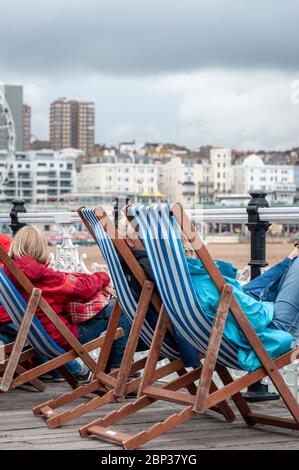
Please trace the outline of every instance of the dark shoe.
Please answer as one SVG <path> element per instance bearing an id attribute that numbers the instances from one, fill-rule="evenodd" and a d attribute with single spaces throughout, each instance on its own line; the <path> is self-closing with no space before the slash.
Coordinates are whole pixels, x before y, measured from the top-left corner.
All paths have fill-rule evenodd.
<path id="1" fill-rule="evenodd" d="M 81 374 L 75 377 L 78 383 L 82 384 L 87 383 L 91 381 L 93 377 L 93 372 L 89 369 L 83 374 Z"/>

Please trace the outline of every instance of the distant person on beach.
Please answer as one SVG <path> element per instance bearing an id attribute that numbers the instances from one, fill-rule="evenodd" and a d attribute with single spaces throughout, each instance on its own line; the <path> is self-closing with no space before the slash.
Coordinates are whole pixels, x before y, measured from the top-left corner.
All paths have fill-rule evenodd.
<path id="1" fill-rule="evenodd" d="M 290 350 L 293 344 L 299 344 L 299 291 L 298 287 L 299 275 L 299 241 L 297 241 L 289 256 L 253 280 L 242 286 L 236 279 L 237 269 L 230 263 L 218 260 L 215 261 L 226 281 L 233 286 L 235 296 L 254 329 L 270 355 L 275 358 Z M 219 293 L 202 263 L 196 256 L 191 245 L 182 234 L 182 241 L 193 285 L 200 299 L 206 314 L 213 322 L 219 301 Z M 225 334 L 239 349 L 239 361 L 242 368 L 249 371 L 254 370 L 260 366 L 259 361 L 232 315 L 229 314 L 225 328 Z M 141 241 L 137 236 L 132 226 L 123 214 L 119 222 L 119 231 L 122 236 L 146 273 L 149 279 L 153 280 L 153 274 L 148 257 Z M 127 277 L 133 291 L 140 292 L 140 287 L 129 271 Z"/>
<path id="2" fill-rule="evenodd" d="M 78 339 L 83 344 L 99 337 L 107 328 L 108 322 L 114 306 L 115 299 L 111 299 L 105 307 L 91 318 L 77 325 L 71 322 L 69 318 L 64 314 L 67 305 L 71 302 L 87 303 L 99 292 L 103 291 L 113 294 L 108 273 L 98 272 L 91 274 L 58 272 L 48 267 L 49 253 L 47 243 L 39 229 L 33 226 L 27 226 L 20 229 L 15 236 L 10 247 L 9 254 L 17 266 L 29 279 L 35 287 L 41 289 L 44 298 L 63 322 Z M 128 321 L 123 313 L 120 319 L 119 326 L 123 328 L 125 335 L 114 341 L 109 360 L 108 367 L 112 370 L 119 368 L 126 344 L 129 330 Z M 63 348 L 68 349 L 68 344 L 65 339 L 38 307 L 36 314 L 48 334 Z M 72 361 L 67 365 L 71 373 L 83 381 L 91 378 L 91 373 L 86 366 L 77 361 Z M 29 297 L 19 284 L 18 289 L 27 301 Z M 16 281 L 8 270 L 4 268 L 7 275 L 15 284 Z"/>

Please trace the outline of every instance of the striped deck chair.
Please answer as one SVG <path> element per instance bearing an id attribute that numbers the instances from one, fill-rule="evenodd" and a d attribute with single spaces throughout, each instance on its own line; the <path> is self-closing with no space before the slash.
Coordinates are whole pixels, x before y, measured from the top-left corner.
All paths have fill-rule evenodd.
<path id="1" fill-rule="evenodd" d="M 102 254 L 108 266 L 117 295 L 118 301 L 132 326 L 126 348 L 114 388 L 114 396 L 119 398 L 124 396 L 127 390 L 136 390 L 143 381 L 144 377 L 131 382 L 127 383 L 130 367 L 134 367 L 134 356 L 139 338 L 142 338 L 144 344 L 150 349 L 156 338 L 160 336 L 160 331 L 164 331 L 155 363 L 155 368 L 152 372 L 153 381 L 165 377 L 171 373 L 176 372 L 180 377 L 186 375 L 186 370 L 178 352 L 169 346 L 164 340 L 164 335 L 167 329 L 172 330 L 169 324 L 169 320 L 153 282 L 148 280 L 143 269 L 129 248 L 125 240 L 120 237 L 117 230 L 102 207 L 95 210 L 89 209 L 80 210 L 82 219 L 99 246 Z M 142 289 L 139 299 L 138 304 L 132 294 L 118 256 L 121 256 Z M 97 425 L 103 420 L 99 418 L 79 429 L 82 437 L 86 437 L 92 434 L 105 438 L 107 431 L 105 427 Z M 235 416 L 232 410 L 226 402 L 220 402 L 218 407 L 213 407 L 214 411 L 222 413 L 228 421 L 233 421 Z M 186 382 L 182 378 L 182 386 L 187 388 L 190 394 L 196 394 L 194 382 L 199 376 L 199 366 Z M 160 320 L 154 328 L 147 322 L 146 315 L 150 302 L 154 307 Z M 157 367 L 158 360 L 165 358 L 171 363 L 162 367 Z M 218 390 L 213 381 L 211 385 L 212 390 Z M 113 411 L 112 416 L 118 416 L 118 411 Z M 163 328 L 159 329 L 163 323 Z"/>
<path id="2" fill-rule="evenodd" d="M 160 336 L 156 337 L 151 347 L 140 388 L 140 398 L 118 410 L 118 416 L 111 414 L 99 421 L 97 425 L 106 427 L 151 404 L 153 400 L 163 400 L 183 405 L 182 411 L 172 415 L 162 422 L 158 422 L 146 430 L 140 432 L 134 436 L 107 429 L 106 438 L 123 445 L 124 449 L 134 449 L 195 416 L 206 411 L 223 400 L 231 397 L 244 419 L 247 425 L 252 426 L 258 423 L 299 430 L 299 406 L 279 371 L 280 368 L 290 363 L 298 356 L 299 348 L 292 350 L 275 360 L 270 357 L 232 293 L 232 287 L 227 284 L 208 251 L 179 203 L 173 205 L 163 204 L 148 206 L 128 206 L 127 210 L 140 233 L 149 258 L 159 292 L 173 326 L 187 341 L 206 356 L 200 374 L 200 379 L 195 396 L 179 390 L 191 375 L 194 380 L 194 371 L 186 373 L 184 377 L 175 380 L 163 387 L 154 386 L 153 374 L 156 360 L 165 328 L 160 319 Z M 213 323 L 209 320 L 193 287 L 181 240 L 181 231 L 184 233 L 198 257 L 203 263 L 220 294 L 220 299 Z M 252 412 L 240 391 L 267 376 L 269 376 L 291 414 L 291 419 L 263 415 Z M 223 335 L 226 319 L 230 311 L 262 364 L 260 368 L 234 380 L 227 368 L 240 369 L 237 355 L 238 349 Z M 224 386 L 217 391 L 211 391 L 212 376 L 216 370 Z"/>
<path id="3" fill-rule="evenodd" d="M 150 348 L 153 339 L 154 331 L 145 319 L 145 315 L 151 301 L 158 313 L 161 308 L 161 301 L 153 289 L 153 282 L 148 281 L 144 272 L 124 240 L 120 238 L 113 223 L 102 208 L 93 209 L 81 208 L 78 212 L 87 228 L 98 245 L 103 256 L 108 266 L 109 270 L 117 296 L 116 308 L 109 321 L 105 343 L 99 357 L 94 381 L 72 392 L 62 395 L 56 399 L 40 405 L 34 409 L 34 414 L 42 414 L 41 409 L 55 409 L 55 414 L 49 417 L 47 422 L 49 427 L 54 428 L 60 426 L 71 420 L 79 417 L 109 403 L 115 402 L 125 395 L 137 390 L 140 384 L 140 377 L 128 382 L 129 375 L 144 368 L 146 357 L 133 362 L 139 338 Z M 118 324 L 120 311 L 124 312 L 132 326 L 126 347 L 119 370 L 108 374 L 104 374 L 112 344 L 110 331 L 114 330 Z M 178 352 L 166 344 L 161 344 L 160 358 L 168 358 L 170 363 L 159 367 L 154 375 L 156 380 L 177 371 L 184 373 L 183 364 L 179 357 Z M 142 289 L 138 303 L 134 298 L 131 292 L 120 262 L 118 252 L 132 270 Z M 91 391 L 100 391 L 103 387 L 103 383 L 109 390 L 104 395 L 92 398 L 85 403 L 81 403 L 70 410 L 58 412 L 56 408 L 88 395 Z M 231 411 L 224 404 L 223 410 L 231 419 Z"/>
<path id="4" fill-rule="evenodd" d="M 41 290 L 35 288 L 26 276 L 15 264 L 0 246 L 0 260 L 13 276 L 18 284 L 22 286 L 29 297 L 28 304 L 15 286 L 7 276 L 2 268 L 0 271 L 0 302 L 18 330 L 16 339 L 2 365 L 3 374 L 0 383 L 0 390 L 4 392 L 27 383 L 32 383 L 39 386 L 41 381 L 36 382 L 37 378 L 55 369 L 59 368 L 66 379 L 73 388 L 77 387 L 77 382 L 70 372 L 64 367 L 67 362 L 78 357 L 94 372 L 96 364 L 88 352 L 104 345 L 104 336 L 88 343 L 83 346 L 61 320 L 43 298 Z M 50 337 L 35 314 L 38 306 L 60 332 L 70 346 L 70 351 L 66 352 Z M 38 353 L 50 358 L 47 362 L 25 371 L 22 364 L 33 356 L 33 353 Z M 117 336 L 122 336 L 122 329 L 118 330 Z M 30 349 L 26 349 L 26 345 L 30 345 Z M 14 378 L 15 373 L 19 374 Z"/>

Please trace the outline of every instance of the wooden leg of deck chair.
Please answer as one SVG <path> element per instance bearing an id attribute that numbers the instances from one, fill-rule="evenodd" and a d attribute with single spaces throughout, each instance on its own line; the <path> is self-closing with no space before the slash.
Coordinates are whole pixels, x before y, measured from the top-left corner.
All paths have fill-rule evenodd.
<path id="1" fill-rule="evenodd" d="M 211 408 L 212 410 L 219 413 L 223 415 L 227 421 L 228 422 L 233 422 L 236 418 L 235 414 L 232 409 L 226 401 L 222 401 L 224 402 L 220 402 L 218 406 L 216 407 Z M 191 395 L 196 395 L 197 391 L 197 386 L 193 383 L 186 385 L 187 390 L 188 390 Z M 211 392 L 217 391 L 218 389 L 215 383 L 212 380 L 210 391 Z M 183 368 L 176 372 L 180 376 L 187 374 L 187 370 Z"/>
<path id="2" fill-rule="evenodd" d="M 142 379 L 138 393 L 138 396 L 142 395 L 143 390 L 148 384 L 152 382 L 155 370 L 160 356 L 160 352 L 167 329 L 168 321 L 169 321 L 163 306 L 162 304 L 159 314 L 153 338 L 146 363 Z"/>
<path id="3" fill-rule="evenodd" d="M 194 405 L 193 410 L 199 413 L 203 413 L 206 409 L 207 398 L 211 387 L 212 379 L 215 368 L 226 321 L 232 297 L 232 286 L 226 283 L 223 287 L 221 294 L 220 299 L 216 313 L 215 319 L 210 338 L 207 353 L 205 357 L 200 380 Z"/>
<path id="4" fill-rule="evenodd" d="M 97 419 L 81 428 L 79 430 L 81 437 L 87 437 L 93 432 L 90 432 L 90 428 L 94 426 L 106 427 L 116 423 L 154 403 L 159 398 L 153 398 L 143 395 L 132 402 L 124 405 L 120 409 L 112 411 L 102 418 Z M 201 369 L 200 367 L 188 372 L 183 376 L 177 378 L 161 387 L 161 390 L 176 390 L 186 386 L 188 383 L 192 383 L 198 379 L 200 375 Z M 156 369 L 153 379 L 156 380 L 173 372 L 182 366 L 182 361 L 178 359 L 171 363 Z"/>
<path id="5" fill-rule="evenodd" d="M 62 366 L 58 368 L 58 369 L 67 382 L 68 382 L 72 389 L 76 389 L 78 386 L 78 382 L 73 374 L 68 370 L 66 366 Z"/>
<path id="6" fill-rule="evenodd" d="M 38 416 L 42 415 L 48 418 L 47 423 L 50 428 L 54 428 L 59 427 L 70 421 L 105 405 L 116 401 L 116 398 L 111 390 L 101 395 L 88 400 L 87 402 L 77 405 L 69 410 L 60 412 L 55 410 L 60 407 L 80 398 L 86 397 L 87 395 L 98 391 L 102 385 L 97 378 L 90 383 L 82 385 L 73 391 L 64 394 L 53 400 L 50 400 L 33 408 L 33 413 Z M 143 368 L 145 363 L 146 358 L 142 358 L 134 363 L 131 368 L 131 372 L 135 372 Z M 129 393 L 138 389 L 141 378 L 131 381 L 128 385 L 126 392 Z M 117 376 L 117 371 L 113 371 L 108 375 L 113 377 Z"/>
<path id="7" fill-rule="evenodd" d="M 25 352 L 31 354 L 33 358 L 36 354 L 35 352 L 32 348 L 28 348 L 23 350 L 21 355 L 15 372 L 19 375 L 27 371 L 26 370 L 20 363 L 25 362 L 25 359 L 23 359 L 24 355 Z M 6 368 L 9 357 L 14 345 L 14 343 L 9 343 L 9 344 L 2 346 L 4 351 L 5 359 L 4 363 L 0 365 L 0 372 L 2 372 Z M 37 379 L 32 379 L 34 380 L 27 382 L 30 384 L 39 391 L 41 392 L 45 390 L 46 386 L 41 380 Z"/>
<path id="8" fill-rule="evenodd" d="M 253 423 L 254 424 L 250 418 L 251 410 L 247 402 L 240 392 L 235 393 L 237 394 L 232 395 L 232 397 L 231 397 L 243 418 L 247 425 L 249 426 L 253 426 Z M 226 385 L 234 382 L 234 381 L 231 375 L 225 366 L 217 365 L 216 370 L 220 378 L 224 385 Z M 212 393 L 217 390 L 211 390 Z"/>
<path id="9" fill-rule="evenodd" d="M 40 392 L 42 392 L 45 390 L 46 386 L 42 381 L 36 378 L 29 381 L 28 380 L 28 384 L 32 385 L 35 388 Z M 18 364 L 16 368 L 16 372 L 19 376 L 20 375 L 25 372 L 26 372 L 26 370 L 22 365 Z"/>
<path id="10" fill-rule="evenodd" d="M 259 414 L 252 412 L 243 396 L 241 395 L 240 391 L 253 383 L 256 383 L 256 377 L 260 380 L 266 375 L 261 368 L 238 379 L 234 380 L 233 379 L 227 369 L 218 365 L 217 372 L 225 386 L 223 389 L 218 391 L 208 398 L 208 406 L 217 403 L 217 397 L 219 396 L 218 401 L 220 398 L 231 396 L 248 426 L 252 426 L 258 423 L 268 425 L 286 428 L 290 429 L 299 430 L 299 423 L 292 419 L 280 418 L 279 417 Z M 286 355 L 279 359 L 278 360 L 278 369 L 286 364 L 284 358 L 288 355 Z"/>
<path id="11" fill-rule="evenodd" d="M 95 377 L 98 372 L 103 372 L 105 371 L 110 354 L 113 343 L 115 339 L 115 335 L 119 324 L 120 318 L 122 312 L 118 301 L 116 299 L 112 313 L 110 317 L 105 335 L 103 346 L 101 349 L 99 357 L 96 365 L 95 372 Z"/>
<path id="12" fill-rule="evenodd" d="M 52 370 L 60 367 L 64 365 L 68 362 L 78 357 L 75 351 L 71 350 L 59 356 L 33 368 L 32 370 L 24 372 L 24 373 L 17 377 L 12 381 L 11 388 L 15 388 L 35 378 L 39 377 Z M 97 348 L 102 346 L 104 341 L 104 337 L 100 337 L 85 344 L 84 347 L 86 352 L 92 351 Z M 123 334 L 123 330 L 118 327 L 115 338 L 116 339 L 120 338 Z"/>
<path id="13" fill-rule="evenodd" d="M 13 378 L 15 372 L 23 349 L 25 345 L 28 334 L 32 321 L 34 315 L 40 299 L 41 295 L 41 290 L 34 288 L 30 297 L 27 308 L 25 313 L 21 324 L 13 347 L 5 370 L 2 378 L 0 386 L 0 390 L 4 391 L 8 391 L 12 382 Z"/>
<path id="14" fill-rule="evenodd" d="M 128 340 L 117 377 L 117 382 L 114 391 L 114 395 L 119 398 L 124 396 L 131 367 L 137 347 L 138 342 L 140 338 L 140 334 L 153 292 L 154 284 L 150 281 L 145 281 L 141 291 L 137 308 L 131 328 Z"/>

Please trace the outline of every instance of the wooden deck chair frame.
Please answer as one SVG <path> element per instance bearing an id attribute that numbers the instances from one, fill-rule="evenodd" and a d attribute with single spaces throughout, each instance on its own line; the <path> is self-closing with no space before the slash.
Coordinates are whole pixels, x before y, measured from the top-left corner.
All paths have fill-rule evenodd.
<path id="1" fill-rule="evenodd" d="M 208 250 L 198 235 L 195 228 L 185 213 L 180 203 L 176 203 L 169 207 L 171 211 L 194 250 L 197 256 L 201 260 L 220 294 L 220 298 L 211 333 L 203 367 L 198 371 L 194 370 L 171 382 L 161 387 L 154 385 L 153 372 L 165 331 L 165 320 L 161 314 L 158 321 L 159 325 L 148 357 L 139 391 L 140 397 L 132 403 L 122 406 L 118 411 L 113 411 L 92 425 L 83 427 L 81 431 L 81 436 L 95 435 L 109 441 L 122 445 L 124 449 L 133 450 L 166 432 L 187 421 L 194 416 L 203 413 L 224 400 L 231 398 L 248 426 L 262 424 L 297 430 L 299 429 L 299 405 L 283 378 L 279 369 L 290 363 L 298 356 L 299 348 L 294 349 L 274 360 L 269 355 L 234 296 L 230 285 L 226 283 Z M 231 312 L 263 366 L 258 369 L 234 380 L 227 368 L 216 362 L 224 330 L 226 319 L 229 311 Z M 268 376 L 279 393 L 291 415 L 291 419 L 254 413 L 242 395 L 241 390 L 266 377 Z M 162 400 L 172 403 L 183 405 L 183 409 L 178 413 L 173 414 L 164 421 L 156 423 L 148 429 L 140 432 L 135 435 L 131 435 L 107 428 L 158 400 Z M 195 396 L 179 390 L 190 380 L 200 378 Z M 211 382 L 214 371 L 218 374 L 224 386 L 219 390 L 211 391 Z"/>
<path id="2" fill-rule="evenodd" d="M 78 384 L 74 376 L 66 369 L 65 364 L 71 360 L 80 357 L 85 364 L 93 371 L 95 371 L 96 363 L 88 353 L 99 347 L 103 347 L 105 340 L 105 336 L 101 337 L 86 344 L 82 345 L 79 341 L 66 326 L 42 296 L 42 291 L 34 287 L 27 277 L 16 265 L 0 246 L 0 260 L 16 281 L 22 287 L 29 297 L 27 308 L 18 331 L 15 342 L 5 347 L 6 358 L 3 364 L 1 364 L 2 376 L 0 383 L 0 391 L 5 392 L 30 382 L 34 387 L 41 391 L 45 389 L 44 385 L 38 378 L 51 371 L 58 368 L 72 388 L 76 388 Z M 66 352 L 55 358 L 51 359 L 47 362 L 34 367 L 29 370 L 24 369 L 24 363 L 35 356 L 35 351 L 31 348 L 26 347 L 27 336 L 37 307 L 39 307 L 64 338 L 70 347 L 70 351 Z M 121 329 L 117 329 L 115 337 L 120 337 L 123 333 Z"/>
<path id="3" fill-rule="evenodd" d="M 33 410 L 36 415 L 44 414 L 48 418 L 47 423 L 50 428 L 55 428 L 107 404 L 117 402 L 126 395 L 139 389 L 141 382 L 141 377 L 128 381 L 129 375 L 143 369 L 146 362 L 146 357 L 134 362 L 134 356 L 142 327 L 150 302 L 157 312 L 157 319 L 160 314 L 166 321 L 166 329 L 170 327 L 158 295 L 154 288 L 154 283 L 148 280 L 147 276 L 125 241 L 119 234 L 115 226 L 102 207 L 94 209 L 94 214 L 110 237 L 118 254 L 121 254 L 123 260 L 127 264 L 141 288 L 141 292 L 139 298 L 136 311 L 125 350 L 119 370 L 113 372 L 109 374 L 104 374 L 112 344 L 113 335 L 108 334 L 98 360 L 94 380 L 89 384 L 80 387 L 55 399 L 40 405 Z M 158 368 L 152 373 L 155 381 L 175 372 L 183 376 L 186 372 L 182 361 L 178 359 Z M 85 402 L 65 411 L 58 412 L 57 409 L 79 398 L 86 397 L 89 393 L 99 391 L 104 384 L 109 390 L 101 396 L 92 398 Z M 219 407 L 212 407 L 215 411 L 223 413 L 228 421 L 232 421 L 235 417 L 227 403 L 220 403 Z M 96 238 L 90 225 L 82 213 L 82 208 L 77 211 L 95 242 Z M 114 318 L 112 314 L 108 327 L 108 333 L 118 323 L 119 317 Z M 191 394 L 196 392 L 196 388 L 192 382 L 186 384 Z M 120 308 L 118 302 L 116 301 L 119 312 Z M 160 358 L 159 354 L 156 365 Z M 212 387 L 216 389 L 215 383 Z"/>

